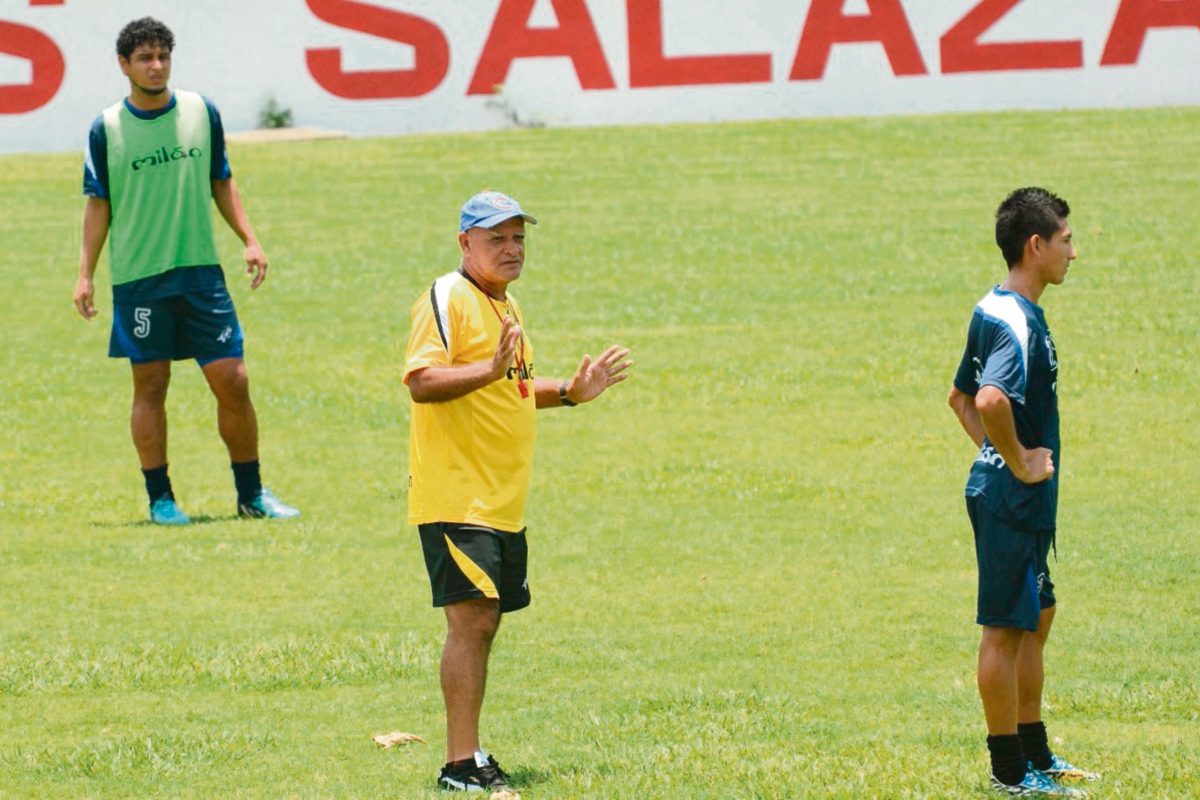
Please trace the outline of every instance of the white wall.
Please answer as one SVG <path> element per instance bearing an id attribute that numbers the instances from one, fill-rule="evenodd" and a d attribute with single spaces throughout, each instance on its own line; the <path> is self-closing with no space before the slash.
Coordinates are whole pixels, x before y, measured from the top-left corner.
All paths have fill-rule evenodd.
<path id="1" fill-rule="evenodd" d="M 578 0 L 23 0 L 0 4 L 0 152 L 61 150 L 82 148 L 91 119 L 128 90 L 113 53 L 116 35 L 126 21 L 147 14 L 163 19 L 177 34 L 172 85 L 202 92 L 219 104 L 229 131 L 252 129 L 270 94 L 294 111 L 294 125 L 342 129 L 354 135 L 493 129 L 512 124 L 494 97 L 468 92 L 478 66 L 513 48 L 513 37 L 483 52 L 499 13 L 517 33 L 515 43 L 550 38 L 559 24 L 574 26 L 564 45 L 580 56 L 586 81 L 611 88 L 581 88 L 574 61 L 566 56 L 517 58 L 507 72 L 502 102 L 522 120 L 555 126 L 1004 109 L 1051 109 L 1200 104 L 1200 0 L 1008 0 L 1009 11 L 993 24 L 973 9 L 1002 8 L 992 0 Z M 307 64 L 309 50 L 339 47 L 344 71 L 393 71 L 378 82 L 384 94 L 397 94 L 412 81 L 396 70 L 413 70 L 417 50 L 379 34 L 390 26 L 404 39 L 423 29 L 434 48 L 422 48 L 423 67 L 437 85 L 420 96 L 348 99 L 325 89 Z M 942 59 L 946 35 L 973 12 L 982 43 L 1065 42 L 1017 49 L 1006 69 L 982 71 L 972 32 L 957 37 L 968 52 L 964 72 Z M 820 43 L 875 21 L 894 52 L 891 60 L 880 42 L 838 43 L 831 47 L 820 77 L 790 78 L 802 38 L 819 57 Z M 723 56 L 746 56 L 741 62 L 725 59 L 633 69 L 630 61 Z M 322 19 L 338 14 L 375 32 L 366 34 Z M 449 57 L 442 77 L 435 52 L 443 39 Z M 690 85 L 655 86 L 668 71 Z M 36 74 L 44 97 L 28 100 Z M 39 107 L 14 113 L 23 97 Z M 55 81 L 55 52 L 66 68 Z M 661 24 L 662 44 L 651 34 Z M 421 18 L 407 23 L 397 12 Z"/>

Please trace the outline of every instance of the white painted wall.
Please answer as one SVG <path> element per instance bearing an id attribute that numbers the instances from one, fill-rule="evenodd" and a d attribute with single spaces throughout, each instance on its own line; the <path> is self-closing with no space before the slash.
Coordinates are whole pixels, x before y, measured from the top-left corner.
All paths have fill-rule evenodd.
<path id="1" fill-rule="evenodd" d="M 502 99 L 521 119 L 556 126 L 1013 109 L 1097 108 L 1200 104 L 1200 0 L 1020 0 L 980 38 L 985 43 L 1041 40 L 1082 42 L 1082 64 L 1068 68 L 944 73 L 940 50 L 942 39 L 980 0 L 845 0 L 839 14 L 876 15 L 884 8 L 899 9 L 911 30 L 925 73 L 897 77 L 881 43 L 834 44 L 820 80 L 788 80 L 798 47 L 816 5 L 836 0 L 491 0 L 373 0 L 354 6 L 343 0 L 14 0 L 0 5 L 0 152 L 69 150 L 82 147 L 92 118 L 128 90 L 113 53 L 116 35 L 126 21 L 147 14 L 163 19 L 177 34 L 172 85 L 202 92 L 217 102 L 230 132 L 256 127 L 258 114 L 271 94 L 293 111 L 295 125 L 339 129 L 357 135 L 496 129 L 512 124 L 494 98 L 467 93 L 498 10 L 517 15 L 533 1 L 528 27 L 553 28 L 560 24 L 555 9 L 584 8 L 595 30 L 614 89 L 583 90 L 569 57 L 518 58 L 508 71 Z M 346 99 L 323 89 L 306 64 L 306 50 L 339 47 L 346 71 L 412 69 L 415 51 L 409 46 L 321 21 L 313 9 L 338 3 L 356 13 L 367 7 L 416 15 L 438 26 L 449 47 L 446 75 L 430 93 L 412 98 Z M 770 59 L 767 75 L 751 83 L 631 88 L 631 41 L 640 31 L 630 24 L 628 3 L 644 12 L 660 7 L 665 57 L 755 54 Z M 21 113 L 3 113 L 6 101 L 34 78 L 31 60 L 11 55 L 18 36 L 43 35 L 61 53 L 66 72 L 53 94 L 41 107 Z M 1122 4 L 1159 10 L 1169 6 L 1183 25 L 1149 29 L 1134 64 L 1101 65 Z M 38 33 L 14 33 L 14 23 Z"/>

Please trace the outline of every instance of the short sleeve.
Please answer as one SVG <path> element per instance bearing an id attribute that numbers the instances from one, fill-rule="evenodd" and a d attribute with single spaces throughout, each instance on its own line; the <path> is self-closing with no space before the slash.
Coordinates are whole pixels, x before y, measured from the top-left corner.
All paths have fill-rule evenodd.
<path id="1" fill-rule="evenodd" d="M 979 315 L 973 315 L 968 331 L 967 342 L 959 365 L 954 378 L 953 385 L 959 391 L 972 397 L 977 394 L 982 370 L 980 361 L 975 354 L 978 348 L 978 339 L 980 331 L 980 319 Z"/>
<path id="2" fill-rule="evenodd" d="M 991 385 L 1000 389 L 1011 399 L 1024 404 L 1026 389 L 1026 372 L 1025 355 L 1014 334 L 1006 327 L 997 325 L 991 330 L 992 344 L 983 360 L 981 374 L 978 382 L 979 386 Z"/>
<path id="3" fill-rule="evenodd" d="M 214 104 L 207 98 L 203 98 L 209 114 L 211 135 L 212 153 L 210 176 L 210 180 L 225 180 L 231 178 L 232 174 L 228 159 L 222 120 L 219 112 Z"/>
<path id="4" fill-rule="evenodd" d="M 107 159 L 107 139 L 104 124 L 103 115 L 99 115 L 94 121 L 89 132 L 85 155 L 83 182 L 83 195 L 105 199 L 109 198 L 108 168 Z"/>
<path id="5" fill-rule="evenodd" d="M 406 386 L 410 377 L 415 371 L 434 366 L 450 366 L 451 360 L 432 304 L 431 291 L 414 304 L 412 312 L 412 329 L 407 347 L 403 380 Z"/>

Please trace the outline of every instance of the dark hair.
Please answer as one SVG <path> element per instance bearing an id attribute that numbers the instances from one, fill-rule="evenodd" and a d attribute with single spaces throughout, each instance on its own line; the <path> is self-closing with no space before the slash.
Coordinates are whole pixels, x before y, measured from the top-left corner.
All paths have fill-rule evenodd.
<path id="1" fill-rule="evenodd" d="M 1029 187 L 1015 190 L 1001 203 L 996 213 L 995 238 L 1009 268 L 1016 266 L 1023 257 L 1025 244 L 1032 236 L 1037 235 L 1048 241 L 1061 227 L 1070 213 L 1068 203 L 1045 189 Z"/>
<path id="2" fill-rule="evenodd" d="M 117 53 L 127 60 L 138 47 L 145 44 L 159 44 L 169 52 L 174 50 L 174 38 L 172 32 L 165 24 L 151 17 L 145 17 L 128 23 L 121 31 L 117 39 L 116 46 Z"/>

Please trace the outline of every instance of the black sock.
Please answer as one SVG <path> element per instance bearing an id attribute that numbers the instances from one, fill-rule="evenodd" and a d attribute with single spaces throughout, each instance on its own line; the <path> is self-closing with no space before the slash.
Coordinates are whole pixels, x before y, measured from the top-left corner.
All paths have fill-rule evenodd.
<path id="1" fill-rule="evenodd" d="M 987 745 L 990 753 L 993 775 L 1002 783 L 1012 786 L 1019 785 L 1027 773 L 1027 767 L 1022 748 L 1021 738 L 1018 734 L 987 736 Z"/>
<path id="2" fill-rule="evenodd" d="M 239 504 L 250 503 L 262 492 L 262 485 L 260 475 L 260 463 L 258 459 L 248 462 L 240 463 L 230 462 L 233 471 Z"/>
<path id="3" fill-rule="evenodd" d="M 476 763 L 474 757 L 466 759 L 446 763 L 446 768 L 452 772 L 456 772 L 475 767 Z"/>
<path id="4" fill-rule="evenodd" d="M 146 490 L 151 504 L 165 496 L 174 499 L 171 483 L 168 474 L 168 464 L 157 468 L 142 471 L 144 476 Z"/>
<path id="5" fill-rule="evenodd" d="M 1022 723 L 1018 725 L 1018 733 L 1026 759 L 1038 770 L 1047 770 L 1053 765 L 1052 754 L 1048 747 L 1047 735 L 1043 721 L 1034 723 Z"/>

